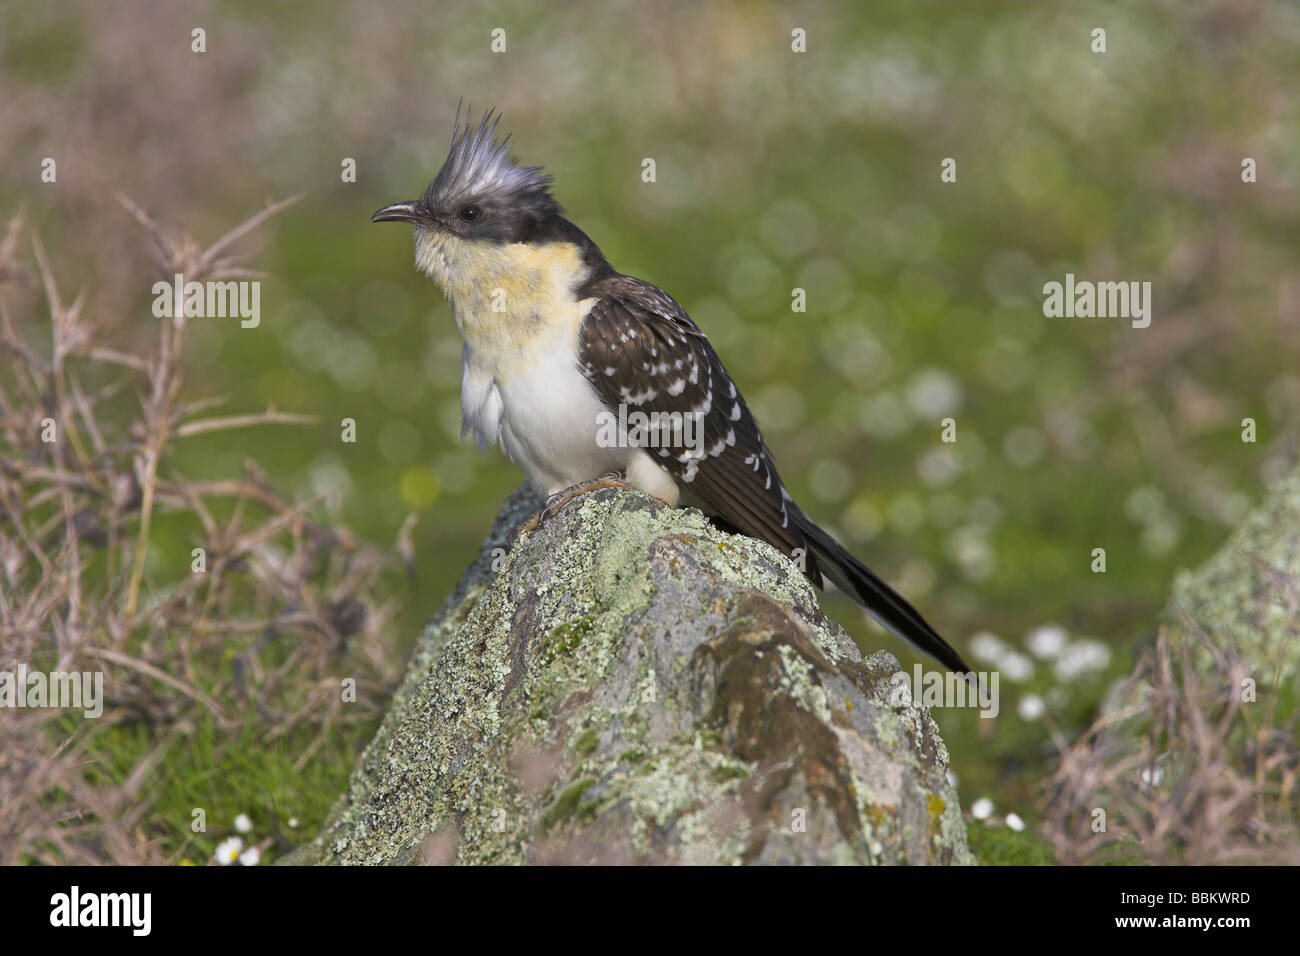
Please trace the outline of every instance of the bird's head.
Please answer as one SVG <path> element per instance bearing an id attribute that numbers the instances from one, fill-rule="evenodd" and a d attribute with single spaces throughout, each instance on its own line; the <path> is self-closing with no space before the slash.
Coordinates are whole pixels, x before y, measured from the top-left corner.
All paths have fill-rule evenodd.
<path id="1" fill-rule="evenodd" d="M 563 215 L 550 190 L 551 180 L 539 166 L 520 166 L 509 153 L 509 136 L 497 141 L 496 132 L 501 117 L 490 109 L 475 125 L 467 115 L 463 122 L 458 108 L 449 154 L 436 177 L 419 199 L 387 205 L 372 215 L 372 222 L 406 222 L 414 225 L 417 263 L 446 288 L 470 261 L 490 256 L 495 247 L 528 241 L 551 221 Z"/>

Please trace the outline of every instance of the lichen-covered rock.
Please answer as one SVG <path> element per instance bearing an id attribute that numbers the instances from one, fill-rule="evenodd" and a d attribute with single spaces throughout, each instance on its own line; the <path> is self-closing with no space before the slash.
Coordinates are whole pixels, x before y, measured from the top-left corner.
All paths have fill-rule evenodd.
<path id="1" fill-rule="evenodd" d="M 1177 646 L 1186 644 L 1203 674 L 1217 676 L 1222 666 L 1214 648 L 1244 660 L 1262 687 L 1290 688 L 1289 698 L 1300 681 L 1300 639 L 1296 638 L 1300 604 L 1300 467 L 1296 467 L 1273 487 L 1263 503 L 1248 515 L 1222 548 L 1197 570 L 1180 573 L 1174 582 L 1168 615 L 1170 638 Z"/>
<path id="2" fill-rule="evenodd" d="M 864 659 L 846 634 L 820 612 L 812 589 L 790 561 L 763 543 L 722 533 L 697 512 L 664 508 L 644 495 L 609 489 L 582 496 L 510 546 L 513 533 L 538 505 L 522 488 L 509 499 L 476 561 L 425 632 L 389 713 L 322 833 L 293 857 L 296 863 L 972 863 L 956 794 L 946 778 L 947 752 L 928 713 L 912 705 L 891 706 L 889 678 L 898 663 L 885 651 Z"/>
<path id="3" fill-rule="evenodd" d="M 1195 570 L 1178 574 L 1154 644 L 1143 648 L 1132 674 L 1114 683 L 1105 696 L 1098 721 L 1066 750 L 1050 790 L 1045 830 L 1064 864 L 1138 862 L 1160 865 L 1296 865 L 1300 860 L 1300 824 L 1295 797 L 1297 703 L 1300 695 L 1300 483 L 1300 467 L 1279 482 L 1214 555 Z M 1099 810 L 1109 815 L 1108 826 L 1096 828 Z"/>
<path id="4" fill-rule="evenodd" d="M 1300 466 L 1294 466 L 1268 493 L 1264 501 L 1249 514 L 1214 555 L 1194 570 L 1181 570 L 1175 578 L 1162 623 L 1164 636 L 1179 660 L 1185 651 L 1192 674 L 1214 699 L 1244 690 L 1238 683 L 1245 674 L 1270 701 L 1270 714 L 1279 726 L 1292 717 L 1300 697 L 1300 640 L 1295 639 L 1300 615 Z M 1127 751 L 1143 732 L 1150 682 L 1128 678 L 1116 681 L 1106 693 L 1101 710 L 1107 715 L 1128 714 L 1107 737 L 1108 745 Z"/>

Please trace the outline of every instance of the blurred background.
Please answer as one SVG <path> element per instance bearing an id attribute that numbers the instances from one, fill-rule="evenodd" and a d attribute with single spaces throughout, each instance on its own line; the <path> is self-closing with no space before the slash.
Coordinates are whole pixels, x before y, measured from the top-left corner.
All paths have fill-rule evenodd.
<path id="1" fill-rule="evenodd" d="M 1002 671 L 1000 716 L 936 710 L 966 805 L 981 797 L 1032 822 L 1057 728 L 1067 739 L 1094 718 L 1100 694 L 1152 637 L 1173 574 L 1206 558 L 1293 458 L 1300 439 L 1300 106 L 1300 7 L 1224 1 L 1174 4 L 788 4 L 10 3 L 0 8 L 0 218 L 23 210 L 69 297 L 84 287 L 104 344 L 144 354 L 157 339 L 150 240 L 114 197 L 125 193 L 161 225 L 209 243 L 272 200 L 307 193 L 246 244 L 265 273 L 258 329 L 216 319 L 189 323 L 183 399 L 221 397 L 223 415 L 274 408 L 319 416 L 322 424 L 223 431 L 177 443 L 170 463 L 179 473 L 231 479 L 252 459 L 270 484 L 295 500 L 336 491 L 331 515 L 364 539 L 390 545 L 411 513 L 414 577 L 390 568 L 378 592 L 394 609 L 386 634 L 394 669 L 473 555 L 519 472 L 502 457 L 459 440 L 459 339 L 439 290 L 414 270 L 409 229 L 368 223 L 376 207 L 419 194 L 441 165 L 458 101 L 501 109 L 518 157 L 552 172 L 558 198 L 619 269 L 665 287 L 707 332 L 754 409 L 794 496 L 857 554 L 902 590 L 977 667 Z M 186 832 L 197 766 L 212 815 L 318 821 L 374 725 L 360 722 L 313 755 L 310 778 L 291 782 L 252 741 L 226 763 L 173 752 L 152 772 L 184 781 L 143 832 L 170 857 L 203 862 L 215 841 Z M 1150 281 L 1154 316 L 1145 330 L 1118 319 L 1045 319 L 1041 288 L 1070 272 L 1081 279 Z M 192 528 L 160 516 L 145 574 L 157 581 L 188 562 Z M 917 659 L 838 595 L 826 607 L 866 648 L 888 647 L 909 667 Z M 338 421 L 356 419 L 358 443 L 340 444 Z M 58 183 L 41 183 L 42 158 L 57 158 Z M 943 417 L 958 421 L 955 445 L 938 441 Z M 792 288 L 807 290 L 807 313 L 791 313 Z M 941 161 L 957 160 L 957 182 L 940 182 Z M 1258 182 L 1242 183 L 1242 158 L 1256 160 Z M 793 29 L 806 30 L 807 53 L 791 52 Z M 1241 441 L 1245 417 L 1257 421 L 1258 442 Z M 206 30 L 206 53 L 191 51 L 194 28 Z M 657 182 L 641 181 L 645 157 L 656 160 Z M 1093 573 L 1093 549 L 1106 549 L 1106 573 Z M 1106 29 L 1106 53 L 1091 50 L 1095 27 Z M 356 161 L 356 182 L 340 178 L 347 158 Z M 8 293 L 38 299 L 37 282 Z"/>

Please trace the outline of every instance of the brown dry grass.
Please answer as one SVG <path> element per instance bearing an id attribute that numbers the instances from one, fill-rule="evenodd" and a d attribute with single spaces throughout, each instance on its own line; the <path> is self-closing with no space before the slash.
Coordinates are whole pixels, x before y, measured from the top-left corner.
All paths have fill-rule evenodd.
<path id="1" fill-rule="evenodd" d="M 1102 718 L 1063 752 L 1060 766 L 1053 780 L 1044 829 L 1062 864 L 1090 864 L 1118 862 L 1161 865 L 1300 864 L 1300 748 L 1297 744 L 1295 716 L 1279 722 L 1277 687 L 1265 696 L 1269 703 L 1243 703 L 1241 686 L 1252 671 L 1240 657 L 1224 652 L 1188 624 L 1185 641 L 1173 642 L 1162 627 L 1155 643 L 1112 699 L 1125 702 Z M 1216 678 L 1209 680 L 1193 662 L 1198 653 L 1210 654 Z M 1292 600 L 1300 596 L 1300 587 L 1293 582 Z M 1104 811 L 1104 829 L 1098 829 L 1099 811 Z"/>
<path id="2" fill-rule="evenodd" d="M 268 409 L 256 415 L 216 416 L 211 398 L 182 400 L 184 318 L 158 320 L 157 347 L 143 356 L 106 340 L 106 326 L 85 291 L 68 301 L 40 241 L 18 215 L 0 240 L 0 670 L 104 671 L 104 714 L 98 721 L 56 710 L 0 710 L 0 863 L 150 863 L 167 861 L 154 813 L 160 762 L 203 724 L 225 747 L 252 731 L 269 747 L 290 735 L 311 740 L 293 762 L 300 771 L 341 723 L 373 720 L 381 695 L 358 695 L 359 704 L 343 705 L 339 680 L 345 676 L 385 686 L 396 678 L 397 666 L 383 631 L 393 609 L 378 602 L 374 586 L 392 555 L 358 540 L 341 523 L 317 520 L 328 501 L 284 501 L 250 462 L 239 479 L 211 480 L 181 474 L 168 460 L 177 443 L 221 429 L 309 424 L 309 420 Z M 233 248 L 293 200 L 272 204 L 206 247 L 160 228 L 134 201 L 119 200 L 152 240 L 161 276 L 182 273 L 192 281 L 253 277 Z M 188 515 L 195 530 L 192 546 L 206 549 L 206 572 L 193 573 L 189 554 L 163 567 L 155 531 L 160 516 Z M 147 734 L 147 746 L 128 771 L 115 767 L 113 732 L 128 726 Z M 51 418 L 56 440 L 41 438 Z"/>

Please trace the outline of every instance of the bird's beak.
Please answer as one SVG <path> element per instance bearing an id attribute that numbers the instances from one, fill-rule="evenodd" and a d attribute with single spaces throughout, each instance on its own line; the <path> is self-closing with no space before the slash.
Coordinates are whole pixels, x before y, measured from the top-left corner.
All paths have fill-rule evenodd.
<path id="1" fill-rule="evenodd" d="M 380 209 L 371 216 L 371 222 L 402 222 L 415 223 L 421 218 L 419 202 L 414 201 L 406 201 L 391 204 Z"/>

